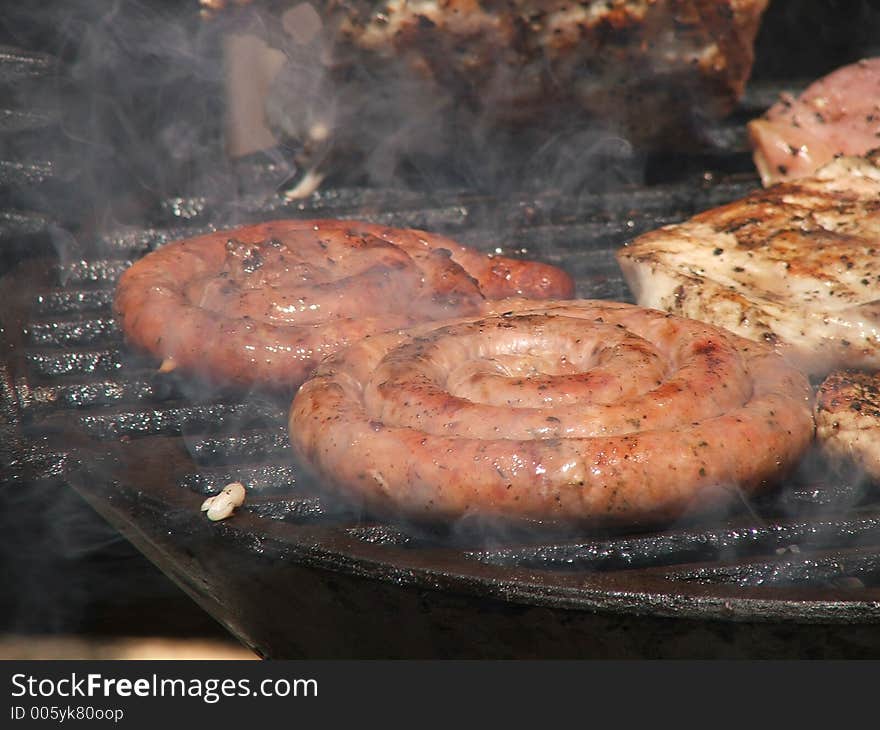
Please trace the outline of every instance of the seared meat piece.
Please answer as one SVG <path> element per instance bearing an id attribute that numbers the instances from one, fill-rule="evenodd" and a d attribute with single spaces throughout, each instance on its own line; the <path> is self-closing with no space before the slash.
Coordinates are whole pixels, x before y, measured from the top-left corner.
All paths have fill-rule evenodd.
<path id="1" fill-rule="evenodd" d="M 870 373 L 852 371 L 838 371 L 831 374 L 818 389 L 815 411 L 817 438 L 825 453 L 833 459 L 856 463 L 872 479 L 880 481 L 880 373 Z"/>
<path id="2" fill-rule="evenodd" d="M 618 252 L 618 260 L 638 303 L 710 322 L 750 338 L 774 344 L 797 365 L 813 374 L 824 374 L 834 367 L 880 368 L 880 153 L 865 158 L 844 156 L 827 165 L 814 176 L 756 191 L 742 200 L 700 214 L 685 223 L 665 227 L 643 235 Z"/>
<path id="3" fill-rule="evenodd" d="M 597 0 L 574 3 L 564 0 L 471 0 L 419 1 L 329 0 L 310 4 L 318 12 L 310 17 L 309 34 L 300 34 L 293 15 L 281 14 L 281 22 L 266 32 L 273 44 L 282 46 L 290 59 L 278 77 L 267 102 L 267 118 L 279 136 L 304 149 L 302 164 L 311 170 L 327 159 L 329 148 L 363 155 L 369 174 L 382 179 L 407 155 L 443 158 L 456 153 L 486 155 L 488 148 L 513 131 L 543 132 L 542 142 L 563 130 L 594 128 L 638 144 L 681 142 L 693 146 L 693 128 L 701 119 L 728 114 L 741 94 L 753 63 L 753 44 L 767 0 Z M 513 149 L 533 156 L 541 142 L 530 137 L 524 149 Z M 278 7 L 267 1 L 256 6 Z"/>
<path id="4" fill-rule="evenodd" d="M 623 303 L 603 301 L 537 302 L 503 300 L 492 303 L 495 312 L 368 337 L 326 359 L 293 399 L 289 430 L 294 451 L 327 482 L 377 511 L 429 520 L 449 520 L 474 515 L 626 525 L 660 522 L 739 502 L 739 495 L 767 489 L 793 467 L 814 437 L 808 380 L 764 344 L 751 342 L 710 325 Z"/>
<path id="5" fill-rule="evenodd" d="M 572 3 L 567 0 L 518 0 L 502 3 L 491 0 L 462 0 L 378 3 L 364 0 L 339 0 L 328 5 L 339 17 L 340 49 L 348 44 L 384 60 L 401 60 L 413 71 L 442 86 L 453 85 L 471 105 L 503 105 L 500 113 L 514 118 L 543 112 L 545 100 L 568 97 L 596 115 L 624 120 L 640 137 L 650 137 L 662 119 L 643 117 L 648 108 L 670 115 L 664 105 L 682 98 L 714 113 L 728 112 L 742 91 L 753 61 L 753 42 L 766 1 L 621 0 Z"/>
<path id="6" fill-rule="evenodd" d="M 785 95 L 760 118 L 749 123 L 748 128 L 756 165 L 765 185 L 809 175 L 838 155 L 862 155 L 880 145 L 880 58 L 871 58 L 839 69 L 809 86 L 798 99 Z"/>

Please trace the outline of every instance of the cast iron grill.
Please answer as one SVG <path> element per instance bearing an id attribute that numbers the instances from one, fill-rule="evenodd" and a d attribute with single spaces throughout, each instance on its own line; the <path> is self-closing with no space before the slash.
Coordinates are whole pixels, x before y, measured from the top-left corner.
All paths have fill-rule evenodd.
<path id="1" fill-rule="evenodd" d="M 96 509 L 230 631 L 265 657 L 487 656 L 872 656 L 880 648 L 880 498 L 854 474 L 838 473 L 813 454 L 781 490 L 725 513 L 659 530 L 576 532 L 558 525 L 461 523 L 443 528 L 378 521 L 329 495 L 293 462 L 286 434 L 287 404 L 261 394 L 201 393 L 198 386 L 125 349 L 110 308 L 115 281 L 132 261 L 170 240 L 237 223 L 284 217 L 356 218 L 445 233 L 485 250 L 536 258 L 562 266 L 576 278 L 580 297 L 632 300 L 613 257 L 615 249 L 639 233 L 742 196 L 758 184 L 745 151 L 742 123 L 767 106 L 780 89 L 753 86 L 740 113 L 714 131 L 715 150 L 678 161 L 664 180 L 662 171 L 669 160 L 649 161 L 646 183 L 581 194 L 522 194 L 499 198 L 467 190 L 415 191 L 327 188 L 302 201 L 285 201 L 282 195 L 245 196 L 225 205 L 205 197 L 167 199 L 153 213 L 153 227 L 123 229 L 80 242 L 51 262 L 32 261 L 15 272 L 15 290 L 22 293 L 4 319 L 3 397 L 14 478 L 66 478 Z M 247 504 L 226 522 L 210 524 L 198 510 L 202 500 L 235 479 L 247 484 Z"/>

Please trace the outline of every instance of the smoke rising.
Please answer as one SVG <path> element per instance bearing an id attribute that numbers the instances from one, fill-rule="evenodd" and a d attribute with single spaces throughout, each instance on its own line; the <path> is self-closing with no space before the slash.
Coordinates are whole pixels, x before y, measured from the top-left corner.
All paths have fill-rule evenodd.
<path id="1" fill-rule="evenodd" d="M 14 103 L 21 108 L 49 108 L 58 122 L 30 147 L 18 147 L 16 154 L 22 160 L 52 157 L 56 174 L 68 183 L 62 196 L 57 189 L 32 189 L 19 192 L 21 206 L 52 210 L 64 226 L 105 228 L 117 221 L 141 223 L 153 202 L 192 185 L 209 168 L 206 161 L 222 159 L 223 75 L 218 42 L 193 13 L 185 11 L 179 2 L 95 2 L 77 1 L 18 5 L 5 19 L 10 42 L 21 41 L 58 59 L 57 73 L 34 84 L 18 84 Z"/>
<path id="2" fill-rule="evenodd" d="M 532 109 L 537 124 L 506 123 L 494 114 L 512 84 L 531 81 L 498 67 L 487 70 L 486 94 L 458 97 L 445 88 L 431 87 L 396 65 L 352 63 L 338 57 L 338 39 L 312 4 L 294 4 L 278 25 L 256 10 L 206 22 L 185 2 L 22 2 L 5 12 L 3 27 L 7 41 L 50 52 L 61 60 L 61 70 L 46 83 L 17 86 L 11 104 L 43 110 L 59 134 L 23 139 L 13 152 L 20 159 L 55 159 L 58 185 L 26 187 L 15 194 L 16 206 L 50 211 L 57 220 L 51 239 L 62 262 L 75 261 L 94 240 L 92 234 L 122 225 L 153 225 L 164 202 L 177 196 L 207 198 L 205 222 L 212 223 L 212 204 L 232 205 L 244 195 L 295 197 L 314 185 L 358 185 L 426 191 L 452 187 L 489 191 L 501 197 L 516 190 L 542 190 L 576 197 L 644 180 L 643 152 L 624 126 L 574 112 L 569 104 Z M 109 531 L 76 524 L 74 500 L 59 500 L 42 525 L 46 533 L 25 541 L 30 558 L 14 573 L 26 599 L 20 617 L 30 614 L 55 627 L 70 624 L 70 616 L 41 616 L 38 611 L 73 600 L 72 614 L 85 609 L 89 587 L 85 584 L 41 594 L 54 572 L 71 566 L 77 556 L 100 553 L 118 542 Z M 265 125 L 236 145 L 229 127 L 230 66 L 247 36 L 243 51 L 252 55 L 243 86 L 265 94 Z M 485 524 L 453 526 L 467 540 L 488 533 Z M 506 224 L 488 214 L 472 225 L 484 225 L 504 237 Z M 38 493 L 32 502 L 16 503 L 12 513 L 56 497 Z M 509 539 L 506 524 L 492 540 L 501 546 Z M 258 124 L 264 112 L 251 109 Z"/>
<path id="3" fill-rule="evenodd" d="M 285 33 L 268 34 L 268 43 L 283 50 L 285 60 L 269 86 L 266 102 L 267 122 L 277 140 L 295 149 L 301 175 L 313 171 L 337 184 L 362 184 L 387 188 L 424 189 L 463 187 L 504 195 L 513 191 L 554 189 L 566 193 L 605 186 L 596 173 L 599 157 L 611 160 L 628 181 L 638 182 L 639 168 L 632 146 L 611 119 L 586 114 L 569 100 L 554 98 L 553 82 L 541 77 L 540 61 L 526 60 L 505 48 L 488 20 L 478 12 L 473 23 L 477 30 L 458 29 L 452 16 L 456 9 L 441 10 L 425 5 L 424 14 L 395 5 L 387 22 L 399 30 L 385 35 L 375 14 L 353 10 L 349 18 L 332 13 L 322 20 L 312 5 L 301 2 L 282 16 Z M 301 194 L 295 187 L 287 189 L 291 197 Z M 507 11 L 498 11 L 506 23 Z"/>
<path id="4" fill-rule="evenodd" d="M 7 3 L 0 15 L 0 42 L 15 50 L 0 60 L 0 109 L 11 119 L 24 119 L 20 128 L 0 134 L 0 200 L 5 210 L 38 212 L 46 222 L 43 238 L 65 274 L 69 265 L 97 252 L 98 233 L 123 225 L 141 226 L 154 218 L 158 202 L 210 178 L 228 185 L 229 176 L 214 172 L 224 161 L 223 138 L 224 112 L 222 55 L 216 32 L 200 22 L 196 9 L 179 2 L 92 2 L 88 0 L 53 0 L 37 3 Z M 137 631 L 132 625 L 104 627 L 96 610 L 108 610 L 111 620 L 125 603 L 134 606 L 136 617 L 145 604 L 159 606 L 177 601 L 175 619 L 139 615 L 141 631 L 165 632 L 187 624 L 197 633 L 217 630 L 198 608 L 189 612 L 170 582 L 81 500 L 69 485 L 57 480 L 19 478 L 8 472 L 19 446 L 5 438 L 0 503 L 4 540 L 0 561 L 7 583 L 0 609 L 0 632 Z M 42 253 L 36 245 L 21 256 Z M 0 411 L 0 426 L 9 415 Z M 4 277 L 4 285 L 18 286 Z"/>

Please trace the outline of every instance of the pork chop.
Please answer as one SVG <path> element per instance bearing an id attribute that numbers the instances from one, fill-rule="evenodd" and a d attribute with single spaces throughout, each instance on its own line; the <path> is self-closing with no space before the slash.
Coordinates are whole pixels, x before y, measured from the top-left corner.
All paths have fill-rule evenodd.
<path id="1" fill-rule="evenodd" d="M 880 481 L 880 372 L 872 374 L 854 371 L 834 371 L 821 385 L 817 394 L 815 413 L 818 440 L 825 454 L 833 460 L 856 464 L 873 480 Z"/>
<path id="2" fill-rule="evenodd" d="M 400 185 L 400 173 L 413 165 L 419 170 L 466 170 L 466 177 L 502 183 L 513 161 L 528 165 L 528 179 L 534 179 L 537 166 L 555 170 L 556 159 L 569 163 L 574 155 L 628 146 L 692 149 L 705 122 L 731 113 L 742 94 L 754 62 L 754 44 L 768 0 L 517 0 L 502 3 L 492 0 L 388 0 L 329 0 L 291 6 L 274 21 L 239 23 L 249 28 L 265 27 L 267 42 L 283 50 L 288 59 L 268 88 L 265 118 L 276 139 L 296 152 L 297 167 L 307 171 L 307 181 L 287 192 L 290 198 L 309 193 L 325 175 L 354 180 L 365 175 L 375 185 Z M 201 0 L 205 9 L 234 17 L 244 0 Z M 316 30 L 307 40 L 293 14 L 307 4 Z M 272 15 L 280 5 L 271 0 L 255 0 L 253 6 Z"/>
<path id="3" fill-rule="evenodd" d="M 765 186 L 781 181 L 810 175 L 837 155 L 862 155 L 880 145 L 880 58 L 871 58 L 840 68 L 810 85 L 797 99 L 786 93 L 760 118 L 749 123 L 748 129 L 754 160 Z"/>
<path id="4" fill-rule="evenodd" d="M 618 260 L 637 303 L 716 324 L 748 338 L 771 343 L 800 368 L 817 376 L 837 367 L 880 369 L 880 151 L 864 157 L 840 157 L 819 170 L 815 175 L 754 192 L 743 199 L 700 214 L 687 221 L 644 234 L 618 252 Z"/>

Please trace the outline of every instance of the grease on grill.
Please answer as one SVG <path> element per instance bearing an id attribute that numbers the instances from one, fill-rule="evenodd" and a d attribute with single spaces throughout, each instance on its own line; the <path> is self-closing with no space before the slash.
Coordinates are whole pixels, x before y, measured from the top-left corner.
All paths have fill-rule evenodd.
<path id="1" fill-rule="evenodd" d="M 38 315 L 62 315 L 99 310 L 107 310 L 112 303 L 113 295 L 113 289 L 72 289 L 51 290 L 37 296 L 34 309 Z"/>
<path id="2" fill-rule="evenodd" d="M 324 517 L 329 512 L 322 497 L 313 496 L 300 498 L 276 498 L 269 501 L 261 502 L 248 505 L 247 510 L 261 517 L 276 520 L 286 520 L 301 521 Z"/>
<path id="3" fill-rule="evenodd" d="M 359 540 L 370 544 L 383 545 L 404 546 L 412 542 L 413 538 L 404 532 L 388 525 L 368 525 L 349 528 L 345 532 Z"/>
<path id="4" fill-rule="evenodd" d="M 69 375 L 92 376 L 98 376 L 118 371 L 122 366 L 122 355 L 118 348 L 89 350 L 77 350 L 72 348 L 61 351 L 28 351 L 25 356 L 29 367 L 36 376 L 46 378 L 55 378 Z"/>
<path id="5" fill-rule="evenodd" d="M 178 199 L 172 209 L 185 212 L 196 226 L 180 227 L 181 219 L 168 212 L 176 227 L 127 230 L 103 236 L 97 243 L 100 257 L 70 260 L 56 266 L 57 287 L 35 292 L 33 315 L 21 352 L 25 373 L 14 386 L 32 434 L 81 434 L 124 450 L 129 464 L 159 448 L 186 458 L 148 477 L 171 485 L 189 500 L 188 508 L 169 512 L 167 504 L 145 492 L 136 494 L 138 509 L 182 532 L 189 530 L 201 499 L 232 480 L 248 484 L 248 496 L 241 514 L 270 521 L 273 531 L 292 540 L 332 534 L 334 546 L 359 546 L 386 557 L 389 575 L 402 554 L 449 576 L 470 574 L 496 579 L 515 569 L 529 573 L 531 589 L 504 583 L 510 596 L 531 596 L 534 585 L 546 579 L 541 589 L 552 592 L 554 580 L 582 570 L 584 586 L 593 571 L 613 573 L 623 581 L 649 575 L 667 581 L 672 593 L 700 583 L 750 587 L 800 585 L 834 587 L 857 597 L 878 584 L 878 559 L 865 546 L 877 545 L 880 526 L 877 500 L 861 483 L 830 477 L 820 462 L 807 461 L 804 473 L 781 491 L 755 503 L 755 513 L 710 529 L 678 524 L 665 533 L 627 535 L 547 533 L 547 524 L 520 531 L 461 523 L 445 533 L 427 534 L 410 525 L 377 524 L 367 515 L 345 510 L 300 475 L 291 458 L 285 423 L 285 404 L 271 406 L 227 400 L 207 404 L 189 399 L 177 376 L 157 376 L 148 369 L 149 363 L 126 352 L 110 315 L 113 284 L 134 258 L 167 242 L 221 225 L 223 211 L 215 201 L 198 200 L 195 206 Z M 743 196 L 756 181 L 719 176 L 696 188 L 689 181 L 633 190 L 613 190 L 575 199 L 552 195 L 492 201 L 489 197 L 446 191 L 432 193 L 326 189 L 298 203 L 237 201 L 263 216 L 359 217 L 364 210 L 382 211 L 376 222 L 460 233 L 462 241 L 516 256 L 523 248 L 567 269 L 578 278 L 580 296 L 619 299 L 629 297 L 613 256 L 615 249 L 637 233 Z M 71 457 L 34 438 L 39 447 L 18 459 L 56 477 L 84 456 L 77 446 L 63 442 Z M 259 530 L 245 538 L 260 546 Z M 236 543 L 236 550 L 259 549 Z M 494 226 L 481 228 L 479 221 L 491 221 Z"/>
<path id="6" fill-rule="evenodd" d="M 880 556 L 875 553 L 841 552 L 828 555 L 810 556 L 801 556 L 773 561 L 762 561 L 733 565 L 710 566 L 687 570 L 671 571 L 664 576 L 671 581 L 681 581 L 708 584 L 730 584 L 742 587 L 775 586 L 809 586 L 853 590 L 880 585 Z"/>
<path id="7" fill-rule="evenodd" d="M 58 320 L 41 320 L 33 322 L 29 329 L 31 339 L 34 344 L 42 346 L 50 345 L 62 347 L 73 345 L 85 345 L 100 341 L 104 341 L 119 336 L 119 327 L 114 317 L 95 317 Z"/>
<path id="8" fill-rule="evenodd" d="M 197 462 L 203 465 L 230 464 L 271 459 L 286 460 L 290 458 L 290 449 L 286 428 L 281 424 L 272 429 L 245 430 L 232 434 L 225 434 L 213 436 L 204 436 L 196 435 L 189 437 L 187 445 L 190 453 Z"/>
<path id="9" fill-rule="evenodd" d="M 238 466 L 234 469 L 205 467 L 198 471 L 186 474 L 178 480 L 178 486 L 202 495 L 211 495 L 217 483 L 226 483 L 237 480 L 248 484 L 249 495 L 261 495 L 269 493 L 287 492 L 288 494 L 298 489 L 296 470 L 292 464 L 283 463 L 268 463 L 251 466 Z"/>
<path id="10" fill-rule="evenodd" d="M 619 570 L 665 565 L 715 561 L 753 555 L 774 553 L 780 549 L 790 551 L 793 545 L 799 551 L 805 548 L 846 547 L 867 543 L 880 532 L 880 516 L 863 517 L 854 516 L 837 520 L 815 520 L 703 530 L 687 530 L 636 537 L 619 537 L 580 543 L 540 545 L 514 549 L 470 552 L 468 557 L 487 564 L 563 570 Z"/>
<path id="11" fill-rule="evenodd" d="M 276 422 L 278 413 L 262 407 L 244 403 L 211 403 L 197 405 L 183 404 L 117 412 L 105 411 L 84 414 L 78 420 L 83 429 L 95 437 L 102 439 L 118 438 L 123 435 L 130 436 L 164 434 L 179 434 L 189 430 L 198 430 L 211 433 L 226 429 L 237 431 L 246 430 L 267 422 Z"/>

